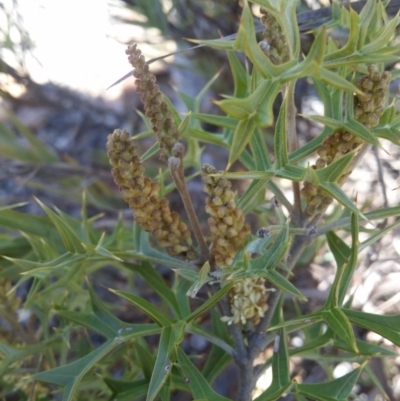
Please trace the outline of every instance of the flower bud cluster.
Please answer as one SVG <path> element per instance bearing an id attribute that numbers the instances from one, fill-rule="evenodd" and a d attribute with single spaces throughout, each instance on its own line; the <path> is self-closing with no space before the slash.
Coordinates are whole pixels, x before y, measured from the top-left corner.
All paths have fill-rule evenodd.
<path id="1" fill-rule="evenodd" d="M 263 40 L 259 44 L 262 50 L 266 56 L 270 59 L 272 63 L 277 65 L 282 64 L 290 60 L 290 53 L 288 44 L 286 38 L 280 25 L 276 19 L 268 13 L 268 11 L 263 8 L 259 8 L 262 15 L 261 19 L 261 23 L 265 26 L 265 30 L 263 32 Z"/>
<path id="2" fill-rule="evenodd" d="M 384 111 L 383 107 L 390 81 L 390 74 L 387 72 L 380 73 L 373 64 L 368 67 L 368 74 L 362 76 L 357 83 L 357 87 L 363 91 L 363 95 L 356 95 L 355 100 L 354 113 L 357 120 L 368 128 L 371 128 L 377 125 L 380 117 Z M 318 150 L 317 149 L 318 158 L 312 168 L 319 169 L 324 167 L 337 160 L 347 153 L 360 147 L 363 143 L 362 139 L 348 132 L 342 130 L 338 130 L 326 138 Z M 305 182 L 302 191 L 303 196 L 307 204 L 305 212 L 310 216 L 323 211 L 332 201 L 332 197 L 323 190 L 308 182 Z M 351 164 L 345 173 L 339 178 L 338 183 L 339 185 L 343 184 L 351 173 L 353 167 Z"/>
<path id="3" fill-rule="evenodd" d="M 210 176 L 210 174 L 222 174 L 222 172 L 217 172 L 216 168 L 208 164 L 203 164 L 202 169 L 203 173 L 202 180 L 204 184 L 203 191 L 207 193 L 206 204 L 205 210 L 211 216 L 208 220 L 212 238 L 212 244 L 211 255 L 214 259 L 216 264 L 221 267 L 225 267 L 231 265 L 234 257 L 237 252 L 243 245 L 250 231 L 250 226 L 245 223 L 245 219 L 243 213 L 236 205 L 234 198 L 234 194 L 231 188 L 231 183 L 225 178 L 220 176 L 216 177 Z"/>
<path id="4" fill-rule="evenodd" d="M 148 177 L 144 177 L 144 168 L 137 153 L 136 148 L 133 144 L 127 131 L 118 129 L 108 136 L 107 148 L 109 160 L 112 167 L 112 173 L 114 180 L 119 187 L 122 197 L 129 205 L 133 212 L 135 220 L 143 230 L 150 232 L 157 240 L 159 246 L 165 249 L 172 256 L 181 256 L 187 259 L 197 259 L 197 254 L 193 247 L 192 242 L 191 235 L 185 223 L 181 222 L 178 213 L 170 211 L 168 199 L 164 198 L 160 198 L 158 194 L 160 185 Z"/>
<path id="5" fill-rule="evenodd" d="M 391 77 L 390 73 L 385 71 L 385 72 L 380 73 L 375 65 L 368 65 L 368 74 L 361 77 L 357 84 L 358 87 L 363 91 L 363 95 L 357 95 L 355 101 L 354 113 L 357 120 L 368 128 L 375 127 L 379 122 L 379 120 L 384 111 L 383 107 L 388 90 Z"/>
<path id="6" fill-rule="evenodd" d="M 166 102 L 163 100 L 163 96 L 156 82 L 156 77 L 150 72 L 149 67 L 136 44 L 128 47 L 126 51 L 130 63 L 134 69 L 133 74 L 135 78 L 136 91 L 140 94 L 141 100 L 144 106 L 145 114 L 149 118 L 152 128 L 156 135 L 160 148 L 160 159 L 166 161 L 171 154 L 171 150 L 175 143 L 181 139 L 181 135 L 172 118 L 171 113 Z"/>
<path id="7" fill-rule="evenodd" d="M 265 279 L 261 278 L 246 278 L 237 281 L 229 293 L 229 300 L 232 316 L 230 317 L 224 317 L 221 319 L 229 324 L 245 324 L 249 321 L 255 325 L 259 323 L 260 319 L 263 317 L 265 312 L 268 308 L 266 301 L 267 301 L 265 283 Z"/>

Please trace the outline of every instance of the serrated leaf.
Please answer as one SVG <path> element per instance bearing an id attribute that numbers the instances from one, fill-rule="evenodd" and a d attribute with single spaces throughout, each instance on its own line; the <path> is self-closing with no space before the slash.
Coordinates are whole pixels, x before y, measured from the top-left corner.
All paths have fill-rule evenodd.
<path id="1" fill-rule="evenodd" d="M 250 261 L 251 270 L 256 271 L 260 271 L 273 270 L 283 258 L 289 246 L 289 231 L 288 224 L 285 224 L 280 231 L 271 245 L 265 253 L 261 257 L 254 259 Z"/>
<path id="2" fill-rule="evenodd" d="M 246 215 L 251 211 L 261 204 L 265 203 L 265 194 L 266 184 L 269 179 L 253 179 L 249 186 L 240 198 L 237 204 L 238 208 L 242 210 L 243 214 Z"/>
<path id="3" fill-rule="evenodd" d="M 195 399 L 200 399 L 216 401 L 230 401 L 230 400 L 216 393 L 211 387 L 208 382 L 191 361 L 182 349 L 178 347 L 178 357 L 179 367 L 184 377 L 187 378 L 192 394 Z"/>
<path id="4" fill-rule="evenodd" d="M 400 19 L 398 14 L 388 22 L 381 31 L 379 36 L 370 43 L 364 46 L 360 49 L 360 53 L 367 55 L 375 51 L 379 50 L 388 45 L 388 44 L 392 38 L 395 31 L 396 27 L 399 23 Z"/>
<path id="5" fill-rule="evenodd" d="M 356 151 L 353 151 L 346 154 L 330 164 L 323 168 L 315 170 L 315 173 L 318 177 L 318 182 L 336 182 L 348 171 L 352 161 L 354 158 Z"/>
<path id="6" fill-rule="evenodd" d="M 254 158 L 255 164 L 255 169 L 261 171 L 270 169 L 272 166 L 269 156 L 269 151 L 266 145 L 265 137 L 258 128 L 256 129 L 250 141 L 250 146 L 251 152 Z"/>
<path id="7" fill-rule="evenodd" d="M 349 373 L 335 380 L 321 383 L 312 383 L 314 384 L 302 383 L 297 385 L 297 391 L 302 395 L 314 400 L 327 401 L 346 401 L 351 393 L 363 368 L 363 364 L 361 366 Z"/>
<path id="8" fill-rule="evenodd" d="M 397 356 L 397 353 L 386 348 L 364 341 L 360 340 L 356 340 L 357 348 L 359 350 L 359 354 L 364 356 L 383 357 L 389 357 L 387 356 L 393 357 Z M 343 341 L 339 339 L 335 339 L 332 345 L 333 347 L 338 348 L 344 350 L 348 352 L 353 352 L 349 346 Z"/>
<path id="9" fill-rule="evenodd" d="M 279 329 L 275 337 L 274 347 L 272 359 L 272 383 L 268 389 L 255 399 L 255 401 L 270 401 L 277 400 L 283 393 L 287 393 L 289 388 L 293 384 L 290 380 L 290 373 L 289 356 L 287 346 L 286 335 L 284 329 Z"/>
<path id="10" fill-rule="evenodd" d="M 336 88 L 347 92 L 354 93 L 361 95 L 363 94 L 361 90 L 356 86 L 342 77 L 340 75 L 325 68 L 320 68 L 318 72 L 319 72 L 317 78 L 329 85 L 330 85 Z M 335 66 L 338 67 L 340 66 Z"/>
<path id="11" fill-rule="evenodd" d="M 287 111 L 288 93 L 287 90 L 282 103 L 276 124 L 275 129 L 274 139 L 274 143 L 275 165 L 276 169 L 280 169 L 284 167 L 288 164 L 288 150 L 287 127 L 286 125 L 287 121 Z"/>
<path id="12" fill-rule="evenodd" d="M 232 282 L 226 284 L 209 298 L 198 308 L 189 315 L 185 317 L 185 322 L 189 323 L 194 320 L 199 316 L 216 304 L 223 296 L 227 294 L 229 290 L 233 287 L 234 283 Z"/>
<path id="13" fill-rule="evenodd" d="M 197 119 L 200 121 L 213 125 L 231 130 L 235 129 L 238 123 L 238 119 L 227 116 L 217 116 L 212 114 L 198 113 L 192 113 L 192 117 Z"/>
<path id="14" fill-rule="evenodd" d="M 330 328 L 344 341 L 355 353 L 359 353 L 357 347 L 353 330 L 349 321 L 345 313 L 340 309 L 336 307 L 332 307 L 334 308 L 327 309 L 322 312 L 322 316 Z"/>
<path id="15" fill-rule="evenodd" d="M 113 401 L 132 401 L 138 397 L 146 395 L 148 391 L 148 381 L 145 379 L 141 379 L 133 381 L 129 381 L 113 380 L 106 377 L 102 379 L 113 392 Z"/>
<path id="16" fill-rule="evenodd" d="M 109 290 L 127 301 L 132 304 L 136 307 L 141 310 L 160 326 L 169 326 L 174 323 L 174 320 L 163 313 L 157 308 L 149 302 L 142 298 L 128 292 L 109 289 Z"/>
<path id="17" fill-rule="evenodd" d="M 283 276 L 276 271 L 274 270 L 269 270 L 262 273 L 262 276 L 266 278 L 275 286 L 279 288 L 283 291 L 296 297 L 304 301 L 307 301 L 307 298 L 291 283 Z"/>
<path id="18" fill-rule="evenodd" d="M 242 63 L 233 51 L 228 51 L 227 54 L 233 79 L 234 85 L 234 91 L 233 96 L 236 98 L 242 98 L 246 96 L 248 88 L 247 89 L 248 79 L 248 74 L 244 67 Z"/>
<path id="19" fill-rule="evenodd" d="M 331 118 L 324 116 L 312 115 L 306 116 L 306 117 L 318 122 L 334 130 L 345 130 L 358 137 L 380 148 L 380 143 L 376 138 L 365 126 L 354 119 L 350 118 L 346 121 L 335 120 Z"/>
<path id="20" fill-rule="evenodd" d="M 163 327 L 158 348 L 156 361 L 149 385 L 146 401 L 153 401 L 159 393 L 162 387 L 172 371 L 172 365 L 175 361 L 177 357 L 177 348 L 182 341 L 186 324 L 185 322 L 180 321 L 170 326 Z"/>
<path id="21" fill-rule="evenodd" d="M 0 377 L 2 377 L 7 371 L 10 365 L 31 355 L 38 354 L 45 351 L 46 347 L 48 347 L 58 338 L 53 338 L 48 341 L 43 341 L 42 343 L 33 345 L 25 345 L 20 348 L 11 347 L 10 345 L 0 342 L 0 353 L 2 356 L 0 364 Z"/>
<path id="22" fill-rule="evenodd" d="M 245 0 L 244 4 L 238 33 L 234 42 L 234 49 L 245 53 L 251 61 L 256 69 L 261 73 L 264 78 L 269 78 L 278 76 L 282 70 L 282 66 L 276 66 L 267 58 L 256 41 L 256 35 L 254 25 L 253 16 L 248 4 L 247 0 Z"/>
<path id="23" fill-rule="evenodd" d="M 328 62 L 334 60 L 340 59 L 350 55 L 357 51 L 357 46 L 359 39 L 359 32 L 361 27 L 360 22 L 360 16 L 352 9 L 350 9 L 350 27 L 348 39 L 347 43 L 342 47 L 338 50 L 332 53 L 327 54 L 324 59 L 324 62 Z"/>
<path id="24" fill-rule="evenodd" d="M 232 358 L 227 352 L 213 343 L 210 352 L 208 353 L 206 362 L 202 370 L 202 373 L 208 382 L 211 384 L 221 371 L 228 365 Z M 226 323 L 221 321 L 221 315 L 215 309 L 211 309 L 212 335 L 217 337 L 220 340 L 222 340 L 229 344 L 231 343 L 231 337 L 228 330 Z"/>
<path id="25" fill-rule="evenodd" d="M 57 230 L 63 242 L 65 247 L 69 252 L 74 253 L 86 253 L 85 247 L 80 239 L 75 233 L 71 226 L 67 223 L 65 219 L 59 216 L 55 213 L 49 208 L 37 199 L 36 200 L 42 208 L 53 223 Z"/>
<path id="26" fill-rule="evenodd" d="M 169 306 L 174 313 L 175 317 L 178 318 L 182 317 L 180 308 L 178 302 L 174 293 L 171 289 L 164 281 L 160 275 L 154 267 L 147 262 L 143 262 L 141 265 L 136 264 L 126 263 L 123 264 L 127 269 L 136 273 L 140 275 L 145 281 Z"/>
<path id="27" fill-rule="evenodd" d="M 400 346 L 400 333 L 399 329 L 400 325 L 400 315 L 390 315 L 384 316 L 367 313 L 362 312 L 343 308 L 343 311 L 351 322 L 368 330 L 374 331 L 384 337 L 391 341 L 398 346 Z"/>
<path id="28" fill-rule="evenodd" d="M 342 306 L 345 296 L 349 287 L 355 270 L 357 266 L 357 262 L 359 250 L 358 246 L 359 242 L 358 238 L 359 232 L 359 224 L 357 216 L 358 215 L 352 214 L 351 222 L 352 244 L 351 252 L 349 258 L 342 270 L 339 265 L 337 270 L 341 269 L 340 270 L 335 277 L 338 277 L 337 286 L 335 282 L 333 287 L 334 295 L 334 299 L 337 306 Z"/>
<path id="29" fill-rule="evenodd" d="M 400 225 L 400 219 L 395 222 L 387 226 L 383 229 L 379 229 L 372 235 L 367 239 L 360 244 L 359 248 L 359 252 L 370 246 L 377 241 Z"/>
<path id="30" fill-rule="evenodd" d="M 304 180 L 304 177 L 306 169 L 302 167 L 297 166 L 288 164 L 285 167 L 275 171 L 275 176 L 279 178 L 287 179 L 293 181 L 300 182 Z"/>
<path id="31" fill-rule="evenodd" d="M 64 389 L 62 401 L 72 401 L 80 381 L 81 381 L 87 372 L 98 362 L 114 349 L 119 346 L 120 342 L 117 340 L 112 340 L 110 339 L 93 351 L 76 361 L 66 365 L 39 373 L 33 376 L 34 380 L 50 383 L 61 386 L 64 386 Z"/>
<path id="32" fill-rule="evenodd" d="M 254 117 L 250 117 L 249 119 L 243 120 L 239 122 L 233 136 L 228 162 L 227 169 L 239 158 L 250 140 L 257 125 Z"/>
<path id="33" fill-rule="evenodd" d="M 343 266 L 347 262 L 349 257 L 351 253 L 351 249 L 345 244 L 341 238 L 337 236 L 335 232 L 331 231 L 327 233 L 327 239 L 329 248 L 335 258 L 336 264 L 339 267 Z"/>
<path id="34" fill-rule="evenodd" d="M 331 183 L 323 182 L 325 183 L 320 183 L 319 186 L 334 198 L 345 207 L 362 219 L 367 221 L 367 219 L 351 200 L 348 197 L 340 187 L 340 186 L 335 183 Z"/>
<path id="35" fill-rule="evenodd" d="M 270 12 L 279 23 L 289 46 L 291 50 L 290 53 L 293 58 L 297 58 L 300 51 L 300 38 L 297 19 L 296 12 L 296 8 L 298 4 L 298 0 L 257 0 L 255 1 L 251 0 L 251 1 L 260 5 Z"/>

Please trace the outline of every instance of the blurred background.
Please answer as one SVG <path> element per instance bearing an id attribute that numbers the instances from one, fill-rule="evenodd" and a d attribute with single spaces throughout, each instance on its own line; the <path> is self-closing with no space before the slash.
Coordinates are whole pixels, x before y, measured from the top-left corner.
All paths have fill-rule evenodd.
<path id="1" fill-rule="evenodd" d="M 141 103 L 135 91 L 133 78 L 129 78 L 107 90 L 117 80 L 131 70 L 125 54 L 126 45 L 137 42 L 147 60 L 190 47 L 190 43 L 185 38 L 211 39 L 236 32 L 241 12 L 241 0 L 0 0 L 0 207 L 27 201 L 19 210 L 34 214 L 44 213 L 33 199 L 34 195 L 48 205 L 53 204 L 72 216 L 79 217 L 83 190 L 85 190 L 90 214 L 103 213 L 105 217 L 95 223 L 104 230 L 112 229 L 121 210 L 126 222 L 132 221 L 131 213 L 121 199 L 112 179 L 105 151 L 107 135 L 117 128 L 126 128 L 132 135 L 148 130 L 140 115 Z M 204 112 L 218 112 L 212 102 L 223 93 L 232 94 L 230 75 L 225 53 L 203 48 L 175 55 L 156 62 L 151 67 L 163 92 L 168 96 L 180 112 L 186 113 L 188 100 L 197 96 L 206 83 L 220 71 L 219 76 L 202 100 L 201 107 Z M 353 305 L 367 312 L 380 313 L 400 313 L 398 284 L 400 280 L 399 256 L 400 244 L 398 233 L 394 233 L 364 254 L 361 263 Z M 398 206 L 398 192 L 393 190 L 399 186 L 400 152 L 393 144 L 384 143 L 383 150 L 374 150 L 354 172 L 344 188 L 356 197 L 361 209 L 372 210 L 384 205 Z M 324 251 L 314 260 L 315 248 L 304 259 L 296 274 L 296 286 L 316 303 L 322 303 L 332 282 L 335 272 L 331 256 Z M 305 80 L 300 80 L 296 97 L 298 112 L 323 115 L 323 106 L 311 85 Z M 379 360 L 371 367 L 383 376 L 381 383 L 387 383 L 385 372 L 390 381 L 392 400 L 400 399 L 400 359 L 396 358 L 385 368 Z M 293 374 L 311 382 L 321 380 L 317 363 L 294 360 Z M 298 128 L 300 143 L 304 143 L 321 131 L 321 127 L 299 117 Z M 224 169 L 227 154 L 208 146 L 202 158 Z M 315 9 L 329 5 L 329 0 L 301 0 L 298 12 Z M 367 381 L 360 392 L 366 400 L 378 400 L 376 385 Z M 196 352 L 206 352 L 207 344 L 196 338 L 189 345 Z M 154 142 L 154 138 L 144 134 L 141 146 L 147 150 Z M 227 381 L 222 379 L 219 391 L 230 396 Z M 346 373 L 351 367 L 339 364 L 338 375 Z M 312 36 L 303 35 L 304 49 L 308 48 Z M 273 129 L 266 131 L 266 142 L 271 145 Z M 201 185 L 190 188 L 202 199 Z M 259 387 L 266 387 L 269 379 L 267 373 Z M 282 183 L 281 188 L 290 194 L 290 185 Z M 397 85 L 393 83 L 393 96 L 397 94 Z M 152 172 L 157 175 L 156 160 Z M 260 12 L 254 7 L 255 16 Z"/>

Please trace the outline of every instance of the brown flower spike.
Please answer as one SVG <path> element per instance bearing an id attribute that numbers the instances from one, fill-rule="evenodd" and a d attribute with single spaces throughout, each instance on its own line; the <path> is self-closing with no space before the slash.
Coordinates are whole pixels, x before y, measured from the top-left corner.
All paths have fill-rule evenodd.
<path id="1" fill-rule="evenodd" d="M 390 73 L 386 72 L 380 73 L 373 64 L 368 67 L 368 74 L 362 76 L 357 83 L 357 87 L 363 91 L 363 96 L 358 95 L 355 97 L 354 114 L 356 119 L 368 128 L 371 128 L 377 125 L 380 117 L 384 111 L 383 107 L 390 80 Z M 330 164 L 349 152 L 361 147 L 364 142 L 362 139 L 346 131 L 339 130 L 327 137 L 317 151 L 318 157 L 315 164 L 312 168 L 319 169 L 324 167 Z M 307 204 L 306 209 L 306 214 L 310 216 L 324 211 L 327 206 L 332 202 L 332 197 L 323 190 L 308 182 L 305 182 L 302 192 Z M 350 165 L 347 171 L 338 180 L 339 185 L 343 184 L 351 173 L 354 166 Z"/>
<path id="2" fill-rule="evenodd" d="M 217 173 L 216 168 L 208 164 L 204 164 L 202 167 L 203 172 L 202 179 L 204 185 L 203 190 L 207 194 L 205 211 L 211 216 L 208 220 L 212 238 L 212 245 L 211 254 L 214 259 L 216 264 L 220 267 L 225 267 L 231 265 L 234 257 L 239 249 L 243 246 L 250 231 L 250 226 L 245 223 L 245 219 L 243 213 L 236 205 L 234 198 L 234 194 L 231 188 L 231 183 L 225 178 L 220 176 L 216 177 L 208 175 Z"/>
<path id="3" fill-rule="evenodd" d="M 202 168 L 203 171 L 202 180 L 204 184 L 203 190 L 207 193 L 206 204 L 206 212 L 211 216 L 208 220 L 212 239 L 211 255 L 214 260 L 216 265 L 222 268 L 227 267 L 232 264 L 234 256 L 243 246 L 250 231 L 250 226 L 245 223 L 245 219 L 243 213 L 236 205 L 234 198 L 234 194 L 231 188 L 231 184 L 226 178 L 219 176 L 210 176 L 210 174 L 222 174 L 222 171 L 218 172 L 215 167 L 205 163 Z M 265 280 L 262 278 L 244 278 L 236 281 L 233 288 L 229 291 L 229 300 L 232 316 L 226 316 L 221 319 L 230 324 L 244 324 L 249 321 L 257 325 L 267 308 L 266 301 L 266 295 Z"/>
<path id="4" fill-rule="evenodd" d="M 134 69 L 133 74 L 135 78 L 136 91 L 140 94 L 141 100 L 144 106 L 146 116 L 149 118 L 152 128 L 156 135 L 160 148 L 160 159 L 166 162 L 171 153 L 171 151 L 175 143 L 179 141 L 181 137 L 180 133 L 172 118 L 171 113 L 166 102 L 163 100 L 163 96 L 156 82 L 156 77 L 150 72 L 149 67 L 136 44 L 128 47 L 126 51 L 130 63 Z"/>
<path id="5" fill-rule="evenodd" d="M 192 260 L 197 258 L 197 254 L 193 247 L 192 242 L 191 235 L 185 223 L 181 222 L 178 213 L 170 211 L 168 199 L 164 198 L 160 198 L 158 194 L 160 185 L 148 177 L 144 177 L 144 168 L 137 154 L 136 148 L 133 144 L 127 131 L 118 129 L 108 136 L 107 148 L 109 160 L 112 167 L 112 173 L 114 180 L 119 187 L 122 197 L 129 205 L 133 212 L 134 218 L 143 230 L 150 232 L 157 240 L 159 246 L 165 248 L 168 253 L 172 256 L 180 256 Z"/>

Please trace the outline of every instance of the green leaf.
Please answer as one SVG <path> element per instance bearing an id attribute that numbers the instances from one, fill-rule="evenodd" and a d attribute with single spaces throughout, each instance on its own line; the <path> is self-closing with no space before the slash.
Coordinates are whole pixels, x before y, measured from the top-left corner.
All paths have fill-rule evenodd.
<path id="1" fill-rule="evenodd" d="M 207 260 L 201 268 L 194 282 L 189 289 L 187 293 L 187 295 L 191 297 L 191 298 L 195 298 L 199 290 L 207 283 L 215 280 L 209 275 L 210 271 L 210 264 Z"/>
<path id="2" fill-rule="evenodd" d="M 347 401 L 353 389 L 364 366 L 362 365 L 351 372 L 335 380 L 322 383 L 317 383 L 313 384 L 303 383 L 297 385 L 297 390 L 299 394 L 307 397 L 313 400 L 326 401 Z"/>
<path id="3" fill-rule="evenodd" d="M 347 196 L 344 192 L 340 187 L 340 186 L 335 183 L 329 183 L 325 182 L 318 185 L 345 207 L 352 212 L 362 219 L 367 221 L 367 219 L 351 200 Z"/>
<path id="4" fill-rule="evenodd" d="M 106 377 L 102 379 L 112 391 L 113 395 L 113 398 L 109 398 L 115 401 L 130 401 L 134 400 L 138 397 L 146 395 L 148 391 L 148 387 L 149 383 L 146 379 L 141 379 L 133 381 L 129 381 L 113 380 Z"/>
<path id="5" fill-rule="evenodd" d="M 307 301 L 307 298 L 291 283 L 283 276 L 281 274 L 274 270 L 268 270 L 264 272 L 263 271 L 262 276 L 266 278 L 275 286 L 279 288 L 283 291 L 296 297 L 304 301 Z"/>
<path id="6" fill-rule="evenodd" d="M 357 347 L 360 355 L 366 356 L 377 357 L 396 357 L 398 354 L 395 352 L 383 347 L 364 341 L 360 340 L 356 340 Z M 337 348 L 353 353 L 353 350 L 343 341 L 339 339 L 335 339 L 332 345 L 333 347 Z"/>
<path id="7" fill-rule="evenodd" d="M 199 400 L 226 401 L 230 401 L 230 400 L 216 393 L 211 387 L 206 379 L 199 371 L 181 348 L 178 348 L 178 357 L 179 367 L 181 371 L 183 376 L 187 379 L 194 398 Z"/>
<path id="8" fill-rule="evenodd" d="M 0 124 L 0 153 L 3 157 L 15 159 L 25 163 L 30 163 L 35 165 L 39 165 L 51 164 L 59 161 L 59 158 L 52 152 L 38 138 L 28 127 L 21 123 L 17 116 L 9 110 L 6 113 L 8 119 L 19 133 L 23 135 L 27 141 L 27 145 L 23 146 L 19 138 L 12 130 L 7 128 L 4 124 Z"/>
<path id="9" fill-rule="evenodd" d="M 366 55 L 381 49 L 387 46 L 392 38 L 395 32 L 396 27 L 399 23 L 400 19 L 399 15 L 394 16 L 388 23 L 386 23 L 383 29 L 381 29 L 380 35 L 374 40 L 370 43 L 364 46 L 360 49 L 360 53 Z"/>
<path id="10" fill-rule="evenodd" d="M 279 329 L 275 337 L 272 361 L 272 366 L 273 382 L 271 386 L 271 391 L 276 391 L 287 385 L 290 381 L 290 373 L 289 356 L 288 352 L 286 334 L 284 328 Z"/>
<path id="11" fill-rule="evenodd" d="M 336 276 L 338 278 L 337 287 L 334 283 L 335 298 L 338 306 L 342 306 L 345 296 L 349 287 L 355 270 L 357 266 L 357 262 L 359 250 L 358 247 L 359 224 L 357 216 L 358 215 L 352 214 L 351 222 L 352 242 L 352 246 L 350 256 L 348 262 L 341 268 L 338 264 L 338 269 L 339 271 Z"/>
<path id="12" fill-rule="evenodd" d="M 65 247 L 69 252 L 74 253 L 86 253 L 86 250 L 82 242 L 79 238 L 75 233 L 73 229 L 68 223 L 65 219 L 55 213 L 40 201 L 37 198 L 36 200 L 48 216 L 53 223 L 57 230 L 60 235 Z"/>
<path id="13" fill-rule="evenodd" d="M 202 373 L 209 383 L 212 383 L 213 381 L 222 371 L 230 362 L 232 358 L 228 353 L 213 343 L 211 349 L 208 354 L 206 362 L 203 368 Z M 231 343 L 231 339 L 226 323 L 222 322 L 220 313 L 214 309 L 209 310 L 211 314 L 212 328 L 212 335 L 216 336 L 219 339 L 224 341 L 229 344 Z"/>
<path id="14" fill-rule="evenodd" d="M 324 66 L 325 63 L 333 60 L 337 60 L 350 55 L 357 51 L 357 44 L 359 40 L 359 32 L 361 27 L 360 22 L 360 16 L 352 9 L 350 9 L 350 29 L 347 44 L 338 50 L 332 53 L 326 55 L 324 59 Z"/>
<path id="15" fill-rule="evenodd" d="M 386 338 L 398 346 L 400 346 L 400 315 L 394 315 L 384 316 L 367 313 L 362 312 L 348 309 L 343 309 L 343 311 L 351 322 L 368 330 L 374 331 L 375 332 Z"/>
<path id="16" fill-rule="evenodd" d="M 288 149 L 287 128 L 286 124 L 287 120 L 287 112 L 288 92 L 287 90 L 281 106 L 278 118 L 276 124 L 275 128 L 274 141 L 275 165 L 276 169 L 280 169 L 286 166 L 289 162 L 288 157 Z"/>
<path id="17" fill-rule="evenodd" d="M 273 113 L 272 106 L 280 87 L 279 82 L 268 80 L 264 80 L 256 87 L 255 91 L 245 98 L 230 98 L 215 102 L 226 114 L 240 121 L 254 119 L 258 125 L 265 126 L 270 126 L 273 122 Z"/>
<path id="18" fill-rule="evenodd" d="M 189 315 L 185 317 L 185 322 L 189 323 L 194 320 L 202 314 L 213 306 L 233 287 L 234 283 L 232 282 L 224 285 L 220 290 L 215 293 L 206 301 L 198 308 Z"/>
<path id="19" fill-rule="evenodd" d="M 146 401 L 153 401 L 157 396 L 172 370 L 172 366 L 177 357 L 177 348 L 183 339 L 186 323 L 181 321 L 180 321 L 173 325 L 164 327 L 162 330 L 157 356 L 150 382 Z"/>
<path id="20" fill-rule="evenodd" d="M 277 77 L 283 69 L 283 67 L 274 65 L 265 55 L 256 41 L 256 35 L 254 27 L 253 15 L 246 0 L 244 4 L 238 33 L 234 42 L 234 49 L 245 53 L 248 58 L 250 59 L 254 66 L 262 75 L 265 78 Z M 285 65 L 289 63 L 285 63 Z"/>
<path id="21" fill-rule="evenodd" d="M 113 350 L 120 345 L 120 341 L 117 339 L 110 339 L 93 351 L 76 361 L 66 365 L 39 373 L 33 376 L 34 380 L 46 382 L 65 387 L 64 389 L 62 401 L 72 401 L 77 390 L 80 382 L 88 371 L 92 369 L 94 365 L 102 359 Z"/>
<path id="22" fill-rule="evenodd" d="M 335 308 L 326 309 L 322 312 L 322 316 L 330 328 L 342 339 L 346 342 L 353 351 L 358 354 L 359 352 L 356 343 L 354 333 L 349 320 L 346 315 L 340 308 L 334 307 Z"/>
<path id="23" fill-rule="evenodd" d="M 276 177 L 286 179 L 292 181 L 300 182 L 304 180 L 304 177 L 306 169 L 302 167 L 287 164 L 284 168 L 275 171 L 275 175 Z"/>
<path id="24" fill-rule="evenodd" d="M 0 375 L 2 378 L 4 374 L 6 374 L 10 366 L 17 361 L 22 360 L 28 356 L 45 352 L 47 347 L 51 346 L 51 343 L 59 339 L 60 338 L 53 338 L 49 341 L 45 341 L 39 344 L 31 345 L 25 345 L 20 348 L 16 348 L 0 342 L 0 353 L 2 356 L 0 364 Z"/>
<path id="25" fill-rule="evenodd" d="M 266 145 L 265 137 L 259 129 L 256 129 L 250 141 L 251 152 L 254 158 L 255 164 L 255 169 L 261 171 L 270 169 L 272 167 L 271 162 L 269 156 L 269 151 Z"/>
<path id="26" fill-rule="evenodd" d="M 227 169 L 239 158 L 250 140 L 257 125 L 254 117 L 250 117 L 250 118 L 243 120 L 239 122 L 235 131 L 234 134 L 230 150 L 229 158 L 228 162 Z"/>
<path id="27" fill-rule="evenodd" d="M 168 305 L 174 313 L 176 318 L 182 318 L 180 307 L 178 302 L 174 293 L 171 289 L 164 281 L 160 275 L 154 267 L 150 263 L 144 262 L 141 265 L 129 263 L 125 263 L 122 265 L 129 270 L 134 272 L 140 275 L 145 281 Z"/>
<path id="28" fill-rule="evenodd" d="M 342 77 L 340 75 L 325 68 L 320 68 L 317 78 L 329 85 L 333 86 L 335 88 L 348 92 L 357 94 L 362 95 L 362 91 L 353 84 Z"/>
<path id="29" fill-rule="evenodd" d="M 367 239 L 360 244 L 359 248 L 359 252 L 360 252 L 370 246 L 377 241 L 386 235 L 400 225 L 400 220 L 398 220 L 394 222 L 394 223 L 387 226 L 383 229 L 377 229 L 376 232 Z M 368 217 L 367 214 L 366 217 Z"/>
<path id="30" fill-rule="evenodd" d="M 251 211 L 252 211 L 258 206 L 265 203 L 265 194 L 266 184 L 269 179 L 253 179 L 249 186 L 240 198 L 237 204 L 238 208 L 242 210 L 243 214 L 246 215 Z"/>
<path id="31" fill-rule="evenodd" d="M 327 233 L 328 246 L 330 250 L 335 258 L 336 264 L 339 267 L 344 265 L 347 261 L 351 253 L 351 249 L 343 242 L 341 238 L 336 235 L 335 232 L 331 231 Z"/>
<path id="32" fill-rule="evenodd" d="M 149 302 L 138 296 L 131 294 L 127 292 L 110 289 L 109 290 L 127 301 L 135 306 L 141 310 L 160 326 L 169 326 L 174 323 L 174 320 L 163 313 L 156 307 Z"/>
<path id="33" fill-rule="evenodd" d="M 298 0 L 251 0 L 252 2 L 257 4 L 268 10 L 279 23 L 290 48 L 290 53 L 293 58 L 297 58 L 300 52 L 300 38 L 296 13 L 296 8 L 298 4 Z"/>
<path id="34" fill-rule="evenodd" d="M 288 224 L 284 224 L 284 225 L 269 248 L 261 257 L 254 259 L 250 261 L 251 269 L 253 272 L 262 271 L 273 270 L 283 258 L 290 244 L 288 240 L 289 236 L 289 229 Z"/>
<path id="35" fill-rule="evenodd" d="M 315 115 L 306 116 L 306 117 L 318 122 L 334 130 L 345 130 L 358 137 L 380 148 L 380 143 L 372 133 L 365 126 L 354 119 L 350 118 L 346 121 L 341 121 L 332 119 L 332 118 Z"/>
<path id="36" fill-rule="evenodd" d="M 248 88 L 248 73 L 244 68 L 242 63 L 233 51 L 228 51 L 227 54 L 233 78 L 234 86 L 234 92 L 233 96 L 236 98 L 242 98 L 246 96 Z"/>
<path id="37" fill-rule="evenodd" d="M 238 123 L 238 119 L 227 116 L 219 116 L 211 114 L 197 113 L 192 113 L 191 115 L 193 119 L 194 118 L 206 123 L 231 130 L 235 130 L 236 127 Z M 218 137 L 222 135 L 220 135 L 212 134 Z"/>
<path id="38" fill-rule="evenodd" d="M 323 168 L 315 170 L 316 175 L 317 174 L 319 182 L 337 182 L 345 173 L 349 171 L 349 167 L 351 163 L 354 158 L 356 151 L 353 151 L 346 154 L 330 164 Z"/>

